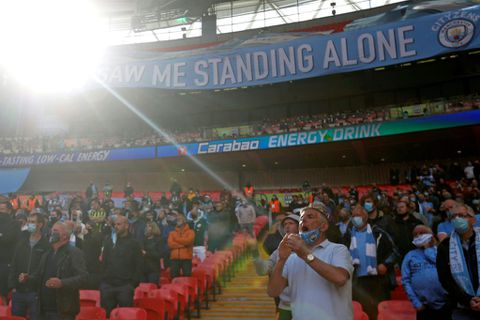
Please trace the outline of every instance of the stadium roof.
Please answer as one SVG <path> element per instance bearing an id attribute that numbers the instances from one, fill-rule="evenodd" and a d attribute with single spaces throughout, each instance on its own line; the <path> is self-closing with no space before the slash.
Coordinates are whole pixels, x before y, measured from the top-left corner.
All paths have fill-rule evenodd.
<path id="1" fill-rule="evenodd" d="M 320 0 L 199 0 L 192 1 L 181 0 L 96 0 L 102 13 L 105 30 L 109 30 L 109 45 L 151 42 L 198 37 L 202 36 L 202 15 L 216 15 L 217 23 L 217 34 L 222 34 L 312 20 L 320 18 L 373 8 L 406 1 L 402 0 L 338 0 L 334 1 Z"/>

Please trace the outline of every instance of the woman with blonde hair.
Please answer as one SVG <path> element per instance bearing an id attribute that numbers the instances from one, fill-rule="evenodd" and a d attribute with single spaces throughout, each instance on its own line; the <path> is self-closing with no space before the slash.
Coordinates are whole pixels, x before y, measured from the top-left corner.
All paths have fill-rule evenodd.
<path id="1" fill-rule="evenodd" d="M 165 241 L 166 240 L 162 239 L 160 229 L 156 223 L 152 221 L 146 222 L 145 235 L 145 239 L 144 239 L 142 252 L 144 257 L 144 277 L 146 282 L 158 284 L 159 282 L 159 276 L 161 267 L 163 264 L 163 259 L 166 254 L 166 246 Z"/>

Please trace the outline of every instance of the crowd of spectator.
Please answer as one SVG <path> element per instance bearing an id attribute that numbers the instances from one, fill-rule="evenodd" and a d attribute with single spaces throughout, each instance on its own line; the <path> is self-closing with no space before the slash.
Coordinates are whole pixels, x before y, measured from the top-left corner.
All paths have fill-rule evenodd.
<path id="1" fill-rule="evenodd" d="M 255 260 L 259 274 L 270 274 L 268 293 L 278 298 L 280 319 L 314 319 L 321 312 L 329 319 L 352 319 L 352 299 L 360 302 L 371 319 L 376 319 L 377 304 L 389 298 L 391 290 L 398 285 L 395 278 L 396 270 L 401 269 L 403 286 L 420 319 L 477 319 L 480 314 L 479 275 L 480 227 L 480 161 L 466 164 L 463 174 L 456 180 L 442 176 L 433 166 L 425 166 L 427 174 L 420 175 L 406 188 L 371 186 L 365 193 L 356 187 L 335 190 L 327 186 L 310 186 L 306 196 L 294 195 L 289 203 L 281 203 L 275 195 L 265 203 L 252 201 L 256 191 L 249 183 L 243 193 L 222 192 L 217 201 L 192 189 L 186 192 L 174 180 L 169 198 L 163 196 L 154 200 L 146 193 L 141 199 L 134 199 L 134 187 L 128 183 L 124 189 L 124 200 L 120 206 L 112 199 L 112 186 L 106 184 L 101 193 L 92 181 L 85 192 L 64 203 L 53 197 L 41 203 L 33 196 L 23 202 L 15 195 L 0 200 L 0 293 L 4 300 L 12 290 L 12 313 L 36 319 L 39 314 L 45 319 L 73 319 L 78 310 L 78 292 L 79 288 L 100 290 L 102 306 L 108 313 L 117 306 L 132 306 L 134 287 L 141 282 L 159 283 L 160 271 L 169 268 L 172 277 L 191 274 L 193 259 L 204 260 L 207 252 L 222 249 L 230 240 L 234 232 L 240 231 L 255 237 L 252 226 L 256 216 L 271 213 L 275 222 L 262 245 L 271 258 L 265 265 L 259 257 Z M 41 309 L 36 309 L 39 300 Z"/>
<path id="2" fill-rule="evenodd" d="M 242 130 L 238 127 L 232 127 L 227 130 L 218 130 L 214 128 L 190 128 L 183 130 L 177 128 L 165 129 L 164 133 L 178 143 L 194 143 L 213 139 L 242 138 L 254 136 L 313 130 L 376 122 L 382 122 L 398 118 L 398 116 L 392 116 L 392 107 L 398 113 L 402 108 L 389 106 L 387 107 L 375 108 L 329 113 L 302 115 L 280 119 L 272 119 L 266 118 L 259 122 L 247 124 L 248 130 Z M 114 136 L 105 135 L 90 137 L 73 137 L 54 135 L 41 135 L 26 137 L 6 137 L 0 138 L 0 154 L 27 154 L 91 150 L 122 148 L 162 145 L 172 143 L 169 139 L 162 135 L 151 130 L 144 130 L 135 134 L 130 134 L 126 138 L 120 133 Z M 427 116 L 433 113 L 450 113 L 478 109 L 480 102 L 476 96 L 453 98 L 441 102 L 445 103 L 440 110 L 431 110 L 425 106 L 413 113 L 408 111 L 408 107 L 401 113 L 400 118 Z"/>

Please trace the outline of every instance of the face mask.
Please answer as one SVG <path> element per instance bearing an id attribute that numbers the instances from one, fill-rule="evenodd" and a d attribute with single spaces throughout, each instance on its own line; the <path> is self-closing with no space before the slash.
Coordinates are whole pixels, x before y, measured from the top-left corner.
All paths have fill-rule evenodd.
<path id="1" fill-rule="evenodd" d="M 135 217 L 133 218 L 128 219 L 130 224 L 132 224 L 136 222 L 137 220 L 137 218 Z"/>
<path id="2" fill-rule="evenodd" d="M 32 223 L 28 223 L 27 225 L 27 229 L 29 233 L 35 233 L 36 231 L 36 224 Z"/>
<path id="3" fill-rule="evenodd" d="M 57 232 L 53 232 L 50 237 L 49 241 L 51 244 L 58 243 L 56 242 L 60 241 L 60 234 Z"/>
<path id="4" fill-rule="evenodd" d="M 357 228 L 358 228 L 363 225 L 363 221 L 362 217 L 357 216 L 352 218 L 352 224 Z"/>
<path id="5" fill-rule="evenodd" d="M 418 248 L 420 248 L 422 247 L 430 242 L 433 236 L 432 234 L 423 234 L 413 238 L 415 239 L 411 242 Z"/>
<path id="6" fill-rule="evenodd" d="M 452 225 L 457 233 L 461 235 L 466 233 L 468 231 L 469 225 L 468 221 L 467 220 L 463 218 L 458 217 L 452 220 Z"/>
<path id="7" fill-rule="evenodd" d="M 177 221 L 177 223 L 176 223 L 178 227 L 182 227 L 185 223 L 184 221 Z"/>
<path id="8" fill-rule="evenodd" d="M 305 232 L 301 232 L 300 235 L 306 245 L 313 245 L 316 241 L 319 237 L 320 238 L 321 233 L 319 229 L 314 229 L 316 230 L 313 230 Z"/>
<path id="9" fill-rule="evenodd" d="M 373 211 L 373 203 L 369 202 L 365 202 L 364 205 L 365 210 L 369 213 Z"/>
<path id="10" fill-rule="evenodd" d="M 56 222 L 58 219 L 56 217 L 50 216 L 49 219 L 49 221 L 54 222 Z"/>

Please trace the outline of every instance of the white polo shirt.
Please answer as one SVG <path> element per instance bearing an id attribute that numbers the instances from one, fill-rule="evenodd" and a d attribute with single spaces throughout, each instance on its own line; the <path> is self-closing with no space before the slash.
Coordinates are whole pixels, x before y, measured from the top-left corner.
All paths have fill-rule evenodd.
<path id="1" fill-rule="evenodd" d="M 328 281 L 317 273 L 302 259 L 293 253 L 287 260 L 283 270 L 283 277 L 287 279 L 290 290 L 290 295 L 293 317 L 296 320 L 353 320 L 352 291 L 352 278 L 353 266 L 351 256 L 346 246 L 330 242 L 327 239 L 315 248 L 312 253 L 316 258 L 334 266 L 343 268 L 349 272 L 350 277 L 346 284 L 340 287 Z"/>

